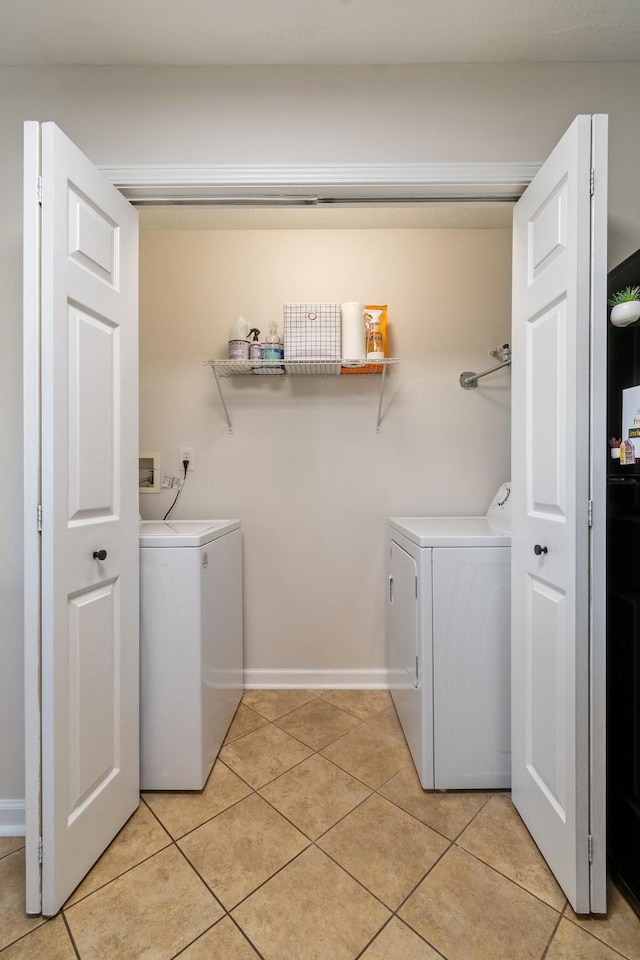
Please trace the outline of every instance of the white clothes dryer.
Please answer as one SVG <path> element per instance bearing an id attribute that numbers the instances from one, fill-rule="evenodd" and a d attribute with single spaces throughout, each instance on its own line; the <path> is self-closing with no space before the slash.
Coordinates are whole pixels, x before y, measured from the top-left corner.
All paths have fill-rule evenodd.
<path id="1" fill-rule="evenodd" d="M 241 699 L 243 688 L 242 547 L 240 520 L 169 521 L 141 521 L 140 528 L 140 777 L 142 790 L 200 790 L 204 785 Z"/>
<path id="2" fill-rule="evenodd" d="M 387 648 L 390 691 L 422 785 L 424 789 L 490 789 L 510 787 L 510 482 L 501 485 L 484 517 L 402 517 L 388 519 L 388 589 Z"/>

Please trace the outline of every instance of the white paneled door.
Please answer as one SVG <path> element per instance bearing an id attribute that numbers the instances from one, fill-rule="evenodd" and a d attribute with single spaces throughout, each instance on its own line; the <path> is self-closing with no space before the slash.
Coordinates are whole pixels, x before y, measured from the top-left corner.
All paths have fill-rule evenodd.
<path id="1" fill-rule="evenodd" d="M 513 300 L 512 501 L 512 785 L 513 801 L 575 910 L 580 913 L 605 911 L 604 732 L 604 511 L 606 323 L 606 117 L 581 116 L 576 119 L 517 204 L 514 213 Z"/>
<path id="2" fill-rule="evenodd" d="M 25 134 L 25 375 L 27 546 L 26 576 L 27 588 L 26 681 L 27 705 L 27 910 L 48 915 L 55 913 L 138 805 L 138 580 L 137 213 L 53 123 L 27 124 Z M 41 507 L 41 533 L 36 532 L 37 499 Z M 40 695 L 41 716 L 33 718 Z"/>

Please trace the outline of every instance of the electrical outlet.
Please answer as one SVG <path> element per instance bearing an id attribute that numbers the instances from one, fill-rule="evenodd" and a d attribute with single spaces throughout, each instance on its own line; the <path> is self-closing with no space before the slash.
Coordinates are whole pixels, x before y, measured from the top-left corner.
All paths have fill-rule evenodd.
<path id="1" fill-rule="evenodd" d="M 188 460 L 189 464 L 187 468 L 189 472 L 195 470 L 194 452 L 195 448 L 192 446 L 183 446 L 179 448 L 179 462 L 181 470 L 183 469 L 182 465 L 184 460 Z"/>

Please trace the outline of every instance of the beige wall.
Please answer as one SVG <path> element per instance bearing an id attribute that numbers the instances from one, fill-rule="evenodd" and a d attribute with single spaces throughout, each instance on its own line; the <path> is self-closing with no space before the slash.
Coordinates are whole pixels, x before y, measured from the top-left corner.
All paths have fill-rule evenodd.
<path id="1" fill-rule="evenodd" d="M 502 371 L 475 391 L 463 391 L 457 383 L 460 371 L 490 366 L 489 349 L 510 339 L 510 230 L 326 229 L 322 230 L 146 231 L 141 238 L 141 448 L 161 452 L 163 472 L 178 472 L 178 446 L 195 445 L 196 463 L 174 514 L 176 518 L 239 517 L 243 520 L 245 555 L 246 664 L 251 681 L 265 682 L 264 670 L 299 670 L 299 682 L 319 680 L 305 670 L 347 671 L 342 682 L 381 682 L 384 665 L 384 534 L 387 515 L 483 512 L 499 483 L 509 478 L 510 372 Z M 205 357 L 226 357 L 228 330 L 239 310 L 266 334 L 269 319 L 281 323 L 283 302 L 355 300 L 389 304 L 391 352 L 402 360 L 388 377 L 381 434 L 375 428 L 380 378 L 235 378 L 223 383 L 235 433 L 229 436 L 211 371 L 200 363 Z M 168 492 L 140 497 L 144 517 L 162 517 L 174 496 Z"/>
<path id="2" fill-rule="evenodd" d="M 6 459 L 0 503 L 0 713 L 3 730 L 11 733 L 0 738 L 0 801 L 23 797 L 22 619 L 21 332 L 21 244 L 22 121 L 26 119 L 55 120 L 95 163 L 305 163 L 471 161 L 542 161 L 577 113 L 605 112 L 610 115 L 610 176 L 609 263 L 615 264 L 640 246 L 640 192 L 637 188 L 637 158 L 640 153 L 640 128 L 630 120 L 636 117 L 640 64 L 540 64 L 442 64 L 404 67 L 142 68 L 0 68 L 0 277 L 3 349 L 0 354 L 0 440 Z M 323 419 L 313 429 L 326 430 Z M 385 443 L 398 432 L 383 434 Z M 319 391 L 319 384 L 301 389 Z"/>

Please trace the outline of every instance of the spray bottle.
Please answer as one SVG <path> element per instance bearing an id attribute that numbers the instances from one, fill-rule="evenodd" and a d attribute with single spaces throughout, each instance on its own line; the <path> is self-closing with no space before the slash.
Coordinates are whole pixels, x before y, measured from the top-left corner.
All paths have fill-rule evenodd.
<path id="1" fill-rule="evenodd" d="M 249 350 L 249 360 L 260 360 L 262 356 L 262 346 L 259 340 L 260 329 L 256 328 L 252 328 L 249 332 L 249 336 L 254 338 L 250 339 Z"/>
<path id="2" fill-rule="evenodd" d="M 380 360 L 384 359 L 384 351 L 381 316 L 383 309 L 367 308 L 364 315 L 366 326 L 366 354 L 367 360 Z"/>

